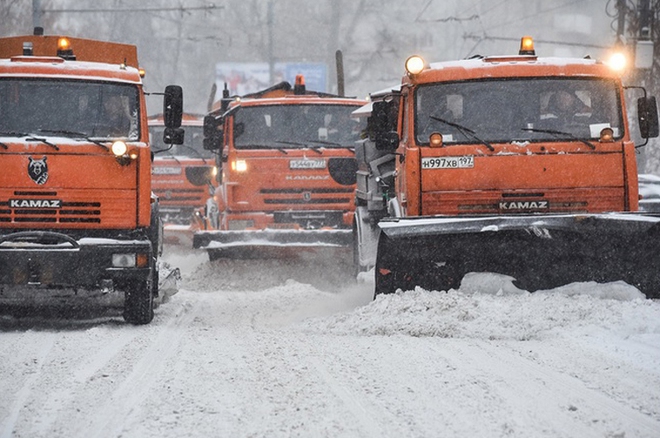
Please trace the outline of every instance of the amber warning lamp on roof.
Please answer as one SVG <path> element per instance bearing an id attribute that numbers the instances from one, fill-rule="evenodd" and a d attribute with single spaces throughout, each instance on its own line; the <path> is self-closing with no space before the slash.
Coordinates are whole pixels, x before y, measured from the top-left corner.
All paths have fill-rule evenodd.
<path id="1" fill-rule="evenodd" d="M 534 42 L 532 37 L 528 36 L 525 36 L 521 38 L 521 42 L 520 46 L 519 55 L 530 55 L 535 56 Z"/>
<path id="2" fill-rule="evenodd" d="M 294 90 L 294 94 L 299 95 L 305 94 L 306 91 L 305 86 L 305 80 L 303 75 L 302 74 L 298 74 L 295 78 Z"/>
<path id="3" fill-rule="evenodd" d="M 76 60 L 76 58 L 71 47 L 71 44 L 69 39 L 65 37 L 58 38 L 57 44 L 58 48 L 57 49 L 57 56 L 58 56 L 66 60 Z"/>

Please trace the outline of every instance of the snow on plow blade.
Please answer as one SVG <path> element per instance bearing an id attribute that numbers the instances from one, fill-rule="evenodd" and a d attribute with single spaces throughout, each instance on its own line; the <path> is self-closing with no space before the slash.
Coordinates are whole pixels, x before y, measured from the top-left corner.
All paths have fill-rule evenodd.
<path id="1" fill-rule="evenodd" d="M 281 251 L 305 249 L 341 247 L 350 247 L 352 243 L 352 229 L 294 230 L 288 229 L 284 230 L 270 229 L 269 230 L 239 231 L 208 231 L 196 232 L 193 238 L 193 247 L 209 250 L 209 254 L 220 251 L 233 256 L 240 256 L 247 251 L 262 251 L 270 253 Z"/>
<path id="2" fill-rule="evenodd" d="M 447 218 L 441 217 L 385 220 L 380 223 L 381 231 L 378 245 L 376 265 L 376 294 L 394 292 L 398 289 L 409 290 L 417 286 L 430 290 L 446 290 L 459 287 L 462 277 L 468 272 L 490 272 L 508 275 L 515 278 L 516 287 L 530 291 L 552 288 L 574 282 L 593 281 L 601 283 L 622 280 L 636 287 L 649 298 L 660 298 L 660 218 L 632 213 L 613 214 L 547 215 Z"/>
<path id="3" fill-rule="evenodd" d="M 163 303 L 169 301 L 169 298 L 178 292 L 182 276 L 179 268 L 172 267 L 168 264 L 159 260 L 158 264 L 159 280 L 158 289 L 160 298 Z"/>

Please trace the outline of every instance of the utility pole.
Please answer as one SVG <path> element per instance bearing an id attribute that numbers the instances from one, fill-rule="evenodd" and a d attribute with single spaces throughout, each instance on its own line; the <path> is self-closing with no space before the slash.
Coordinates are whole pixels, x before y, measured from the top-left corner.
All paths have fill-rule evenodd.
<path id="1" fill-rule="evenodd" d="M 32 9 L 33 25 L 33 29 L 38 27 L 42 27 L 42 22 L 41 17 L 42 13 L 41 6 L 41 0 L 32 0 Z"/>
<path id="2" fill-rule="evenodd" d="M 618 18 L 617 23 L 617 29 L 616 44 L 619 45 L 623 44 L 622 38 L 625 33 L 625 27 L 626 11 L 627 9 L 626 4 L 626 0 L 617 0 L 617 6 L 616 4 Z"/>
<path id="3" fill-rule="evenodd" d="M 274 81 L 275 73 L 275 66 L 273 42 L 274 25 L 274 21 L 273 0 L 269 0 L 267 6 L 267 19 L 268 41 L 268 52 L 269 74 L 269 82 L 271 85 Z"/>

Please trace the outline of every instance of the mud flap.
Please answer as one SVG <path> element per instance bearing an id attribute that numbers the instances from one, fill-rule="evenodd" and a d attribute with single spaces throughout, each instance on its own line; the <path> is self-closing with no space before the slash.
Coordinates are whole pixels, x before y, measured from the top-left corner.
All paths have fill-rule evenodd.
<path id="1" fill-rule="evenodd" d="M 553 288 L 574 282 L 593 281 L 601 283 L 622 280 L 636 287 L 649 298 L 660 298 L 660 218 L 635 214 L 595 214 L 591 215 L 552 215 L 496 217 L 438 218 L 422 218 L 382 221 L 376 261 L 376 293 L 392 293 L 398 289 L 409 290 L 417 286 L 431 290 L 446 290 L 459 287 L 462 277 L 468 272 L 490 272 L 508 275 L 516 278 L 515 285 L 530 292 Z"/>

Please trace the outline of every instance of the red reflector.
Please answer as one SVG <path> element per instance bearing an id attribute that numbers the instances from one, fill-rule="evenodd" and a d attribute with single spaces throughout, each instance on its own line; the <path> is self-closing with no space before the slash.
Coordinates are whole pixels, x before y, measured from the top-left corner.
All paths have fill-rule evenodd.
<path id="1" fill-rule="evenodd" d="M 379 274 L 384 276 L 387 275 L 391 274 L 391 270 L 384 268 L 380 268 L 379 270 Z"/>

